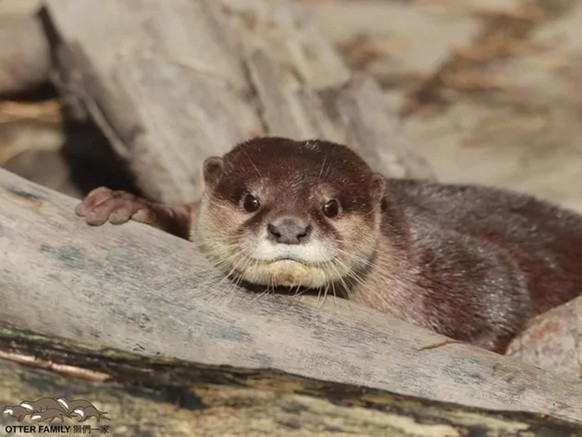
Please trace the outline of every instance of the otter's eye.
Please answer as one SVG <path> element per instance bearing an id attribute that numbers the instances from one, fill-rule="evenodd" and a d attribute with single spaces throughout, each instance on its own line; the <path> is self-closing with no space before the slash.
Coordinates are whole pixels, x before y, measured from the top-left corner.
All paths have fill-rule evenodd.
<path id="1" fill-rule="evenodd" d="M 332 199 L 324 204 L 323 208 L 323 212 L 325 216 L 329 218 L 333 218 L 337 216 L 339 213 L 339 205 L 337 201 L 338 200 Z"/>
<path id="2" fill-rule="evenodd" d="M 249 194 L 248 194 L 244 197 L 243 204 L 243 208 L 248 212 L 254 212 L 258 210 L 260 206 L 259 200 L 255 197 Z"/>

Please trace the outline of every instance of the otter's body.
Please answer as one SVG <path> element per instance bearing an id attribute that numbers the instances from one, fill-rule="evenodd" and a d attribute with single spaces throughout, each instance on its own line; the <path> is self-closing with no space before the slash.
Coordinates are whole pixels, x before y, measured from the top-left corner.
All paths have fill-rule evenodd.
<path id="1" fill-rule="evenodd" d="M 582 294 L 582 216 L 526 195 L 488 187 L 447 185 L 421 181 L 388 179 L 373 172 L 358 155 L 345 146 L 323 141 L 298 142 L 282 138 L 258 138 L 239 145 L 223 157 L 210 158 L 204 163 L 205 194 L 199 204 L 173 206 L 155 205 L 126 193 L 100 188 L 91 193 L 76 209 L 92 226 L 110 222 L 118 225 L 132 218 L 196 242 L 211 261 L 228 276 L 265 287 L 305 287 L 336 294 L 454 338 L 497 351 L 504 351 L 510 339 L 519 332 L 530 317 Z"/>
<path id="2" fill-rule="evenodd" d="M 494 350 L 502 351 L 512 337 L 522 329 L 529 318 L 582 294 L 582 216 L 527 195 L 490 187 L 437 184 L 423 181 L 390 179 L 386 182 L 392 208 L 384 213 L 380 246 L 391 246 L 391 250 L 379 250 L 371 267 L 362 275 L 366 280 L 355 284 L 350 293 L 350 299 L 381 310 L 452 337 Z"/>

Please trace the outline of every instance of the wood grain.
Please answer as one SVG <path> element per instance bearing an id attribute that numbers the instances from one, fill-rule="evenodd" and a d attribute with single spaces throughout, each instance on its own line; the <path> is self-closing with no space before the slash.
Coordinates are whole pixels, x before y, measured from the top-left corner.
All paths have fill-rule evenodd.
<path id="1" fill-rule="evenodd" d="M 126 352 L 47 337 L 0 325 L 0 405 L 14 405 L 24 399 L 30 400 L 48 396 L 89 399 L 99 410 L 108 412 L 110 435 L 163 437 L 171 433 L 172 437 L 241 435 L 246 436 L 331 436 L 343 433 L 363 437 L 460 437 L 470 435 L 550 435 L 554 437 L 569 437 L 582 436 L 582 427 L 562 422 L 543 415 L 529 413 L 490 411 L 399 395 L 363 387 L 314 380 L 271 370 L 251 370 L 225 366 L 211 366 L 158 357 L 148 358 Z M 17 424 L 13 418 L 0 414 L 0 423 L 7 426 Z M 65 419 L 65 424 L 76 423 L 70 419 Z"/>
<path id="2" fill-rule="evenodd" d="M 141 0 L 137 9 L 132 0 L 47 0 L 44 17 L 52 38 L 55 68 L 54 81 L 77 118 L 88 117 L 95 121 L 110 140 L 118 154 L 127 160 L 141 188 L 148 197 L 165 203 L 197 200 L 202 191 L 201 160 L 212 155 L 221 155 L 237 143 L 257 135 L 285 136 L 296 139 L 322 138 L 347 143 L 372 162 L 376 169 L 392 176 L 432 177 L 432 172 L 420 158 L 412 155 L 378 86 L 373 80 L 354 77 L 331 46 L 301 12 L 284 1 L 248 0 L 243 2 L 207 0 Z"/>

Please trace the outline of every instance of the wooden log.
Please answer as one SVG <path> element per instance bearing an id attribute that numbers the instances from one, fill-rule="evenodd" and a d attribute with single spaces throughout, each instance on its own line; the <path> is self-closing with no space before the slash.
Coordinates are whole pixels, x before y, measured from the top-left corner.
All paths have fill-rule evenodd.
<path id="1" fill-rule="evenodd" d="M 137 8 L 133 0 L 47 0 L 45 18 L 53 43 L 56 66 L 54 80 L 77 117 L 90 116 L 108 137 L 117 152 L 128 161 L 140 187 L 148 197 L 165 202 L 193 201 L 199 198 L 202 190 L 201 161 L 208 156 L 223 154 L 238 142 L 257 135 L 281 135 L 298 139 L 318 137 L 350 144 L 387 175 L 429 177 L 433 174 L 420 158 L 412 156 L 376 83 L 354 78 L 329 44 L 301 13 L 282 1 L 252 0 L 242 2 L 207 0 L 141 0 Z"/>
<path id="2" fill-rule="evenodd" d="M 7 405 L 16 405 L 23 400 L 34 400 L 47 397 L 90 400 L 100 411 L 106 411 L 110 420 L 100 422 L 108 427 L 111 435 L 164 437 L 170 432 L 174 437 L 241 435 L 305 436 L 344 433 L 352 435 L 406 437 L 412 436 L 455 437 L 485 433 L 489 435 L 550 435 L 554 437 L 582 436 L 581 427 L 539 415 L 514 412 L 494 412 L 402 396 L 363 387 L 319 381 L 271 370 L 251 370 L 232 367 L 203 365 L 158 357 L 148 358 L 125 352 L 40 336 L 0 325 L 0 401 Z M 0 414 L 0 425 L 7 427 L 21 424 L 10 417 Z M 65 419 L 65 425 L 76 424 L 72 419 Z M 23 424 L 29 424 L 25 417 Z"/>
<path id="3" fill-rule="evenodd" d="M 48 43 L 43 31 L 41 23 L 33 14 L 15 13 L 6 14 L 0 13 L 0 96 L 11 95 L 33 91 L 41 85 L 49 82 L 50 55 Z"/>
<path id="4" fill-rule="evenodd" d="M 437 334 L 340 299 L 313 305 L 312 301 L 277 295 L 259 296 L 238 288 L 221 278 L 192 244 L 138 223 L 90 228 L 72 212 L 76 201 L 1 170 L 0 175 L 0 302 L 0 321 L 42 334 L 87 342 L 149 356 L 165 356 L 207 365 L 227 365 L 252 369 L 270 368 L 310 378 L 369 387 L 419 397 L 493 409 L 538 412 L 582 423 L 582 388 L 574 382 L 503 356 L 451 341 Z"/>

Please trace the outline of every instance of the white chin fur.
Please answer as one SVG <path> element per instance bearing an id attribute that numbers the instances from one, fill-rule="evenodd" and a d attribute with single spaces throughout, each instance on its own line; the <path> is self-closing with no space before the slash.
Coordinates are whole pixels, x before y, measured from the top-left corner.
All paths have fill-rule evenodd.
<path id="1" fill-rule="evenodd" d="M 300 286 L 312 288 L 323 287 L 335 278 L 330 278 L 320 266 L 305 264 L 291 260 L 281 260 L 279 261 L 261 263 L 246 268 L 242 274 L 243 279 L 254 284 L 291 287 Z"/>
<path id="2" fill-rule="evenodd" d="M 262 238 L 249 255 L 254 259 L 268 262 L 282 260 L 292 260 L 308 264 L 315 264 L 328 262 L 332 260 L 334 256 L 334 252 L 317 240 L 304 244 L 291 245 L 285 244 L 277 244 Z"/>
<path id="3" fill-rule="evenodd" d="M 292 287 L 299 286 L 314 288 L 324 286 L 329 283 L 331 278 L 326 274 L 322 264 L 329 262 L 334 258 L 334 252 L 319 241 L 312 241 L 306 244 L 292 245 L 274 243 L 262 238 L 249 254 L 252 259 L 259 261 L 258 263 L 252 263 L 244 269 L 243 278 L 247 281 L 255 284 Z"/>

